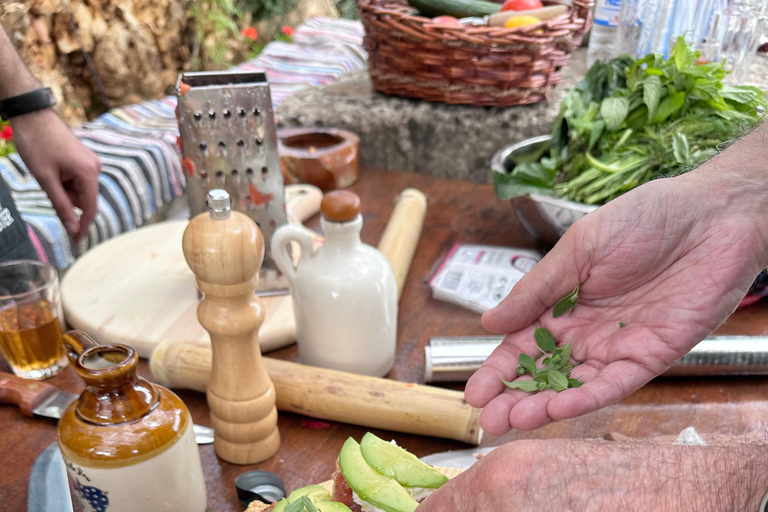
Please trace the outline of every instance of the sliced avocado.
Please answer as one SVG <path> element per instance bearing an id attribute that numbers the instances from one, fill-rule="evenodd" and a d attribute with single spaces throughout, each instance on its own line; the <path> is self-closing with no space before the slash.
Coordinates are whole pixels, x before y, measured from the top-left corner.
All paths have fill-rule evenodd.
<path id="1" fill-rule="evenodd" d="M 293 503 L 294 501 L 302 496 L 308 496 L 313 503 L 317 501 L 331 501 L 331 496 L 328 490 L 321 486 L 316 484 L 307 486 L 297 489 L 290 493 L 287 499 L 288 503 Z"/>
<path id="2" fill-rule="evenodd" d="M 360 444 L 362 454 L 366 462 L 382 474 L 394 479 L 401 484 L 408 487 L 439 488 L 449 480 L 446 476 L 418 459 L 415 455 L 397 446 L 387 442 L 369 432 L 365 434 Z"/>
<path id="3" fill-rule="evenodd" d="M 273 507 L 271 512 L 283 512 L 286 507 L 289 503 L 286 499 L 287 498 L 283 498 L 277 502 L 274 507 Z"/>
<path id="4" fill-rule="evenodd" d="M 339 502 L 327 501 L 319 501 L 314 503 L 319 512 L 351 512 L 351 510 L 345 505 Z"/>
<path id="5" fill-rule="evenodd" d="M 358 496 L 372 505 L 388 512 L 412 512 L 417 508 L 418 504 L 404 488 L 396 481 L 379 473 L 368 464 L 363 457 L 360 446 L 354 439 L 348 438 L 341 450 L 339 457 L 339 465 L 343 476 L 351 489 L 356 492 Z"/>

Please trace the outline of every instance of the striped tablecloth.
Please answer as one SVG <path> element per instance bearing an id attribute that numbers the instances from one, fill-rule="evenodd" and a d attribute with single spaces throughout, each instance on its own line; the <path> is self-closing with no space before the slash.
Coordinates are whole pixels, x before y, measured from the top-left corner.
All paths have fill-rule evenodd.
<path id="1" fill-rule="evenodd" d="M 101 241 L 149 223 L 163 207 L 184 192 L 185 182 L 180 165 L 176 140 L 178 129 L 174 113 L 176 102 L 174 96 L 114 109 L 74 130 L 76 135 L 102 159 L 98 213 L 87 238 L 80 246 L 74 246 L 52 208 L 50 202 L 17 154 L 0 159 L 0 174 L 9 186 L 23 218 L 39 241 L 49 260 L 60 269 L 65 269 L 85 250 Z M 332 82 L 342 75 L 367 66 L 367 56 L 362 46 L 363 29 L 359 22 L 321 18 L 312 18 L 297 28 L 292 43 L 271 42 L 257 58 L 239 65 L 235 69 L 264 71 L 268 75 L 274 107 L 286 98 L 307 87 L 324 85 Z"/>

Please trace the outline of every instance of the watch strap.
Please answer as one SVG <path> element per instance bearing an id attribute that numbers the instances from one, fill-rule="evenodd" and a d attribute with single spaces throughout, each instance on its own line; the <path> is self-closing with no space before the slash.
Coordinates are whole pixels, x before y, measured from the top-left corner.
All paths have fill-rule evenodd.
<path id="1" fill-rule="evenodd" d="M 32 91 L 8 98 L 4 100 L 0 101 L 0 117 L 6 121 L 14 117 L 40 110 L 52 107 L 56 104 L 56 99 L 50 87 L 44 87 Z"/>
<path id="2" fill-rule="evenodd" d="M 768 493 L 767 491 L 761 502 L 758 512 L 768 512 Z"/>

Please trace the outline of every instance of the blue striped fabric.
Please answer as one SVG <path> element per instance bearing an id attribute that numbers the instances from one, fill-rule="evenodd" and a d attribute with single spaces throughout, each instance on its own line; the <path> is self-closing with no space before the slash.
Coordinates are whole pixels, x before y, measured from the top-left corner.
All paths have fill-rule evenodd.
<path id="1" fill-rule="evenodd" d="M 50 261 L 60 269 L 66 269 L 84 250 L 104 240 L 144 225 L 166 204 L 184 193 L 185 181 L 176 144 L 178 129 L 174 111 L 177 102 L 173 96 L 113 109 L 73 131 L 81 141 L 102 159 L 102 172 L 99 181 L 98 213 L 87 238 L 78 246 L 74 246 L 52 208 L 49 200 L 17 155 L 0 158 L 0 174 L 8 184 L 22 217 L 39 239 Z M 305 88 L 330 84 L 342 75 L 367 66 L 367 56 L 362 46 L 363 28 L 359 22 L 314 17 L 295 29 L 293 43 L 271 42 L 258 57 L 235 68 L 242 70 L 261 70 L 268 75 L 275 108 L 286 98 Z"/>

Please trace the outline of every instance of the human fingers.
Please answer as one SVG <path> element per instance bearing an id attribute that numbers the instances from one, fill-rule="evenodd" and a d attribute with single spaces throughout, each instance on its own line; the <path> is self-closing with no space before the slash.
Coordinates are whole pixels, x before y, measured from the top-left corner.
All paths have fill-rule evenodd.
<path id="1" fill-rule="evenodd" d="M 534 337 L 535 325 L 527 329 L 508 335 L 486 360 L 480 369 L 473 374 L 468 381 L 465 390 L 465 399 L 472 406 L 478 408 L 485 407 L 489 402 L 507 389 L 502 380 L 510 382 L 518 378 L 517 370 L 520 353 L 526 353 L 535 357 L 538 351 Z"/>
<path id="2" fill-rule="evenodd" d="M 656 374 L 645 366 L 637 362 L 626 359 L 611 362 L 591 377 L 588 367 L 579 372 L 580 366 L 573 370 L 573 375 L 586 383 L 580 387 L 568 389 L 559 393 L 550 400 L 547 406 L 547 415 L 556 421 L 569 419 L 590 413 L 619 401 L 651 380 Z"/>
<path id="3" fill-rule="evenodd" d="M 482 318 L 482 325 L 491 332 L 504 333 L 515 332 L 529 326 L 549 308 L 573 290 L 580 282 L 580 268 L 589 257 L 590 246 L 582 242 L 584 229 L 578 229 L 579 223 L 570 228 L 552 250 L 527 274 L 514 286 L 506 298 L 496 307 L 486 312 Z"/>
<path id="4" fill-rule="evenodd" d="M 79 222 L 74 210 L 74 206 L 60 181 L 58 173 L 48 172 L 38 172 L 37 179 L 41 187 L 46 193 L 51 201 L 52 205 L 68 234 L 73 237 L 79 232 Z"/>

